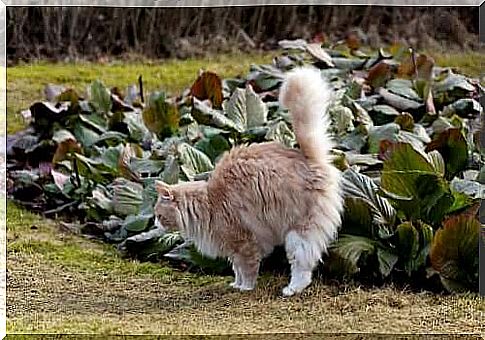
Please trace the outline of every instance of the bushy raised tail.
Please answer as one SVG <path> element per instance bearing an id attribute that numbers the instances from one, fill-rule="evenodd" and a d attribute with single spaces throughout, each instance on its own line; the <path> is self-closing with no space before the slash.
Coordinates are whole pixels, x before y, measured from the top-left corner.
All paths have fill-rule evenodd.
<path id="1" fill-rule="evenodd" d="M 321 76 L 320 71 L 312 67 L 299 67 L 287 73 L 286 78 L 280 90 L 279 98 L 281 105 L 289 109 L 292 117 L 292 121 L 294 131 L 301 150 L 307 159 L 317 164 L 326 165 L 330 163 L 333 158 L 330 153 L 334 143 L 328 131 L 331 120 L 328 113 L 328 109 L 333 97 L 333 91 L 330 86 Z"/>

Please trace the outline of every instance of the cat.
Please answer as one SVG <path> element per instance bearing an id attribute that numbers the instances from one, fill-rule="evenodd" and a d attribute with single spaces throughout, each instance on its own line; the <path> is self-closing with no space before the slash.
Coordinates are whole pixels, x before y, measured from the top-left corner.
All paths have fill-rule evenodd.
<path id="1" fill-rule="evenodd" d="M 296 68 L 286 73 L 279 95 L 280 104 L 291 112 L 293 130 L 300 149 L 291 149 L 277 142 L 268 142 L 234 147 L 221 157 L 208 181 L 198 181 L 169 185 L 161 181 L 155 183 L 159 196 L 155 207 L 156 223 L 167 231 L 180 230 L 184 236 L 190 238 L 201 253 L 212 258 L 225 257 L 232 263 L 235 279 L 231 286 L 243 291 L 255 289 L 261 259 L 272 252 L 275 246 L 284 245 L 291 270 L 291 282 L 281 291 L 285 297 L 302 292 L 312 282 L 312 272 L 329 246 L 336 238 L 341 222 L 343 203 L 341 184 L 341 172 L 333 166 L 331 150 L 334 145 L 329 132 L 330 118 L 327 111 L 333 97 L 333 91 L 317 69 L 309 66 Z"/>

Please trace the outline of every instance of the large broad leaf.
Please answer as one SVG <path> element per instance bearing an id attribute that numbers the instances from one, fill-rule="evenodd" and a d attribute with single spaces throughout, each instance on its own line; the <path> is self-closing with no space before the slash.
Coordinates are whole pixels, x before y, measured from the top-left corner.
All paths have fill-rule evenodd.
<path id="1" fill-rule="evenodd" d="M 370 117 L 372 117 L 373 123 L 376 125 L 382 125 L 387 124 L 393 122 L 396 118 L 400 116 L 400 112 L 391 106 L 383 104 L 384 105 L 375 105 L 369 112 Z"/>
<path id="2" fill-rule="evenodd" d="M 201 151 L 197 149 L 186 143 L 181 143 L 178 147 L 179 158 L 181 163 L 181 169 L 190 181 L 192 180 L 196 174 L 198 174 L 209 171 L 212 171 L 214 168 L 213 164 L 208 156 Z"/>
<path id="3" fill-rule="evenodd" d="M 238 131 L 243 131 L 258 126 L 263 125 L 266 121 L 268 110 L 266 106 L 258 95 L 252 89 L 251 85 L 249 85 L 245 90 L 237 88 L 233 93 L 225 108 L 228 118 L 234 122 L 238 129 Z"/>
<path id="4" fill-rule="evenodd" d="M 453 201 L 448 185 L 442 176 L 428 160 L 426 156 L 420 152 L 416 151 L 410 144 L 402 143 L 397 143 L 391 146 L 391 151 L 389 157 L 384 163 L 381 180 L 381 186 L 385 193 L 395 201 L 398 206 L 406 214 L 408 218 L 417 219 L 421 218 L 430 223 L 437 223 L 446 213 Z"/>
<path id="5" fill-rule="evenodd" d="M 398 261 L 398 256 L 393 252 L 389 249 L 382 246 L 378 246 L 376 252 L 378 264 L 379 271 L 382 276 L 384 278 L 390 275 L 390 274 L 394 268 L 394 267 Z"/>
<path id="6" fill-rule="evenodd" d="M 243 132 L 245 127 L 238 124 L 226 116 L 220 111 L 213 109 L 203 102 L 193 97 L 192 117 L 200 124 L 207 125 L 215 127 L 232 131 Z"/>
<path id="7" fill-rule="evenodd" d="M 176 158 L 172 155 L 168 155 L 168 156 L 165 161 L 164 167 L 162 175 L 163 182 L 167 183 L 168 184 L 175 184 L 179 181 L 180 168 Z"/>
<path id="8" fill-rule="evenodd" d="M 400 129 L 399 125 L 394 123 L 391 123 L 380 126 L 374 126 L 369 129 L 368 144 L 368 153 L 378 153 L 381 141 L 397 142 Z"/>
<path id="9" fill-rule="evenodd" d="M 226 151 L 230 150 L 230 145 L 226 138 L 220 135 L 215 135 L 211 137 L 206 137 L 202 139 L 194 145 L 194 147 L 206 154 L 210 158 L 213 163 L 215 163 L 219 156 L 220 156 Z"/>
<path id="10" fill-rule="evenodd" d="M 150 97 L 148 106 L 143 110 L 142 115 L 145 126 L 152 132 L 156 134 L 161 139 L 171 136 L 177 132 L 179 124 L 180 115 L 176 106 L 167 100 L 165 93 L 161 92 L 155 92 Z"/>
<path id="11" fill-rule="evenodd" d="M 83 147 L 88 148 L 90 147 L 98 141 L 100 137 L 100 134 L 93 129 L 89 127 L 85 124 L 81 122 L 77 124 L 76 124 L 72 131 L 76 138 L 80 143 Z"/>
<path id="12" fill-rule="evenodd" d="M 422 98 L 417 94 L 413 87 L 412 81 L 405 79 L 401 79 L 393 79 L 389 81 L 386 85 L 386 89 L 392 93 L 416 102 L 421 102 Z"/>
<path id="13" fill-rule="evenodd" d="M 370 209 L 372 217 L 372 222 L 380 226 L 393 226 L 396 216 L 396 211 L 388 201 L 386 198 L 381 197 L 378 193 L 378 187 L 369 177 L 358 173 L 352 169 L 347 169 L 343 175 L 344 181 L 343 190 L 345 197 L 347 197 L 360 200 L 365 203 Z"/>
<path id="14" fill-rule="evenodd" d="M 204 256 L 199 252 L 197 250 L 191 241 L 185 242 L 164 255 L 165 257 L 170 259 L 170 260 L 183 263 L 189 266 L 189 269 L 195 269 L 204 273 L 209 273 L 222 275 L 227 273 L 230 268 L 229 264 L 226 260 L 220 259 L 214 259 Z"/>
<path id="15" fill-rule="evenodd" d="M 376 242 L 366 237 L 342 234 L 334 245 L 330 249 L 331 258 L 336 257 L 342 261 L 339 261 L 343 268 L 336 268 L 336 270 L 343 274 L 352 275 L 356 274 L 360 269 L 360 261 L 363 256 L 369 256 L 374 254 L 376 250 Z"/>
<path id="16" fill-rule="evenodd" d="M 424 103 L 413 100 L 407 98 L 393 93 L 387 90 L 388 89 L 381 88 L 378 92 L 383 98 L 386 103 L 392 106 L 401 111 L 413 112 L 416 111 L 424 109 Z"/>
<path id="17" fill-rule="evenodd" d="M 149 221 L 153 217 L 153 213 L 148 211 L 144 211 L 136 215 L 128 215 L 125 219 L 122 224 L 122 227 L 131 232 L 141 232 L 145 230 L 148 226 Z"/>
<path id="18" fill-rule="evenodd" d="M 273 124 L 267 132 L 265 138 L 269 141 L 277 141 L 288 147 L 294 147 L 296 143 L 296 139 L 293 133 L 288 126 L 284 121 L 278 121 L 277 123 Z"/>
<path id="19" fill-rule="evenodd" d="M 468 118 L 474 118 L 478 116 L 482 113 L 483 109 L 479 102 L 473 99 L 469 98 L 460 99 L 453 103 L 447 106 L 443 110 L 443 115 L 447 117 L 451 117 L 456 114 L 461 117 Z"/>
<path id="20" fill-rule="evenodd" d="M 150 139 L 150 133 L 144 123 L 141 115 L 135 112 L 126 112 L 122 114 L 124 115 L 123 121 L 127 126 L 131 138 L 138 142 L 141 142 L 146 139 Z"/>
<path id="21" fill-rule="evenodd" d="M 256 65 L 252 64 L 250 68 L 250 73 L 247 77 L 248 84 L 249 82 L 256 92 L 270 91 L 276 88 L 281 84 L 284 79 L 284 73 L 277 68 L 271 65 Z"/>
<path id="22" fill-rule="evenodd" d="M 337 130 L 337 134 L 342 135 L 346 134 L 348 132 L 352 131 L 354 128 L 353 122 L 354 118 L 353 113 L 351 109 L 342 105 L 338 105 L 331 108 L 329 112 L 333 122 Z"/>
<path id="23" fill-rule="evenodd" d="M 439 273 L 444 285 L 448 290 L 460 292 L 466 290 L 476 291 L 478 287 L 478 281 L 479 259 L 478 249 L 480 228 L 480 222 L 472 215 L 463 214 L 448 218 L 443 224 L 443 228 L 437 231 L 432 244 L 430 255 L 431 263 L 434 269 Z"/>
<path id="24" fill-rule="evenodd" d="M 157 260 L 164 254 L 183 242 L 183 239 L 179 233 L 166 233 L 160 228 L 154 228 L 147 231 L 136 234 L 125 239 L 118 247 L 119 249 L 141 260 L 148 260 L 150 261 Z"/>
<path id="25" fill-rule="evenodd" d="M 443 157 L 446 165 L 446 178 L 451 179 L 459 172 L 466 168 L 468 161 L 468 149 L 467 142 L 462 132 L 457 128 L 451 128 L 442 132 L 426 147 L 426 151 L 438 150 Z"/>
<path id="26" fill-rule="evenodd" d="M 426 263 L 427 258 L 433 237 L 433 229 L 428 225 L 421 223 L 416 223 L 416 227 L 412 222 L 404 222 L 398 226 L 396 230 L 397 238 L 397 249 L 403 268 L 407 273 L 409 275 L 418 270 L 423 268 Z"/>
<path id="27" fill-rule="evenodd" d="M 465 76 L 456 74 L 450 71 L 446 77 L 446 78 L 441 81 L 436 82 L 433 88 L 433 96 L 436 102 L 442 105 L 450 104 L 460 99 L 468 97 L 471 92 L 472 94 L 475 90 L 475 87 L 469 81 Z"/>
<path id="28" fill-rule="evenodd" d="M 195 97 L 200 100 L 210 100 L 214 108 L 221 109 L 223 100 L 222 86 L 222 82 L 219 76 L 212 72 L 206 71 L 202 72 L 192 86 L 190 91 L 191 95 Z"/>
<path id="29" fill-rule="evenodd" d="M 88 89 L 90 100 L 90 104 L 95 108 L 96 112 L 105 114 L 109 112 L 111 108 L 112 104 L 110 91 L 106 88 L 102 82 L 97 80 L 92 83 Z"/>
<path id="30" fill-rule="evenodd" d="M 322 48 L 321 44 L 317 43 L 311 43 L 306 45 L 306 49 L 313 57 L 319 61 L 324 63 L 326 66 L 330 67 L 334 67 L 335 65 L 333 64 L 331 56 Z"/>
<path id="31" fill-rule="evenodd" d="M 112 184 L 113 190 L 113 201 L 114 209 L 117 214 L 121 216 L 135 215 L 138 214 L 140 208 L 143 203 L 143 185 L 121 178 L 117 178 Z"/>

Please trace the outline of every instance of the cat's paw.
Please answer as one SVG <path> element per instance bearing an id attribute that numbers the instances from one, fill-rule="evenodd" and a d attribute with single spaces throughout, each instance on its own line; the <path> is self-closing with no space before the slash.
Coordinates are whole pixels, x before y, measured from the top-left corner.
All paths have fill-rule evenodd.
<path id="1" fill-rule="evenodd" d="M 295 289 L 290 286 L 286 286 L 282 291 L 283 296 L 285 296 L 287 297 L 295 295 L 298 292 Z"/>
<path id="2" fill-rule="evenodd" d="M 255 286 L 253 285 L 254 286 L 248 285 L 241 285 L 237 287 L 240 291 L 250 291 L 254 290 Z"/>
<path id="3" fill-rule="evenodd" d="M 229 286 L 235 289 L 239 289 L 240 288 L 240 284 L 237 282 L 235 281 L 231 283 L 230 282 Z"/>

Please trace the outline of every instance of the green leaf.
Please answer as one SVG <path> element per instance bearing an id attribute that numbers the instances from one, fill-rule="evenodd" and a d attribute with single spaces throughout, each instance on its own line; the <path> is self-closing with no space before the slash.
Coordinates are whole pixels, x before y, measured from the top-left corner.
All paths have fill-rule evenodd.
<path id="1" fill-rule="evenodd" d="M 452 179 L 456 174 L 465 169 L 468 163 L 468 147 L 467 142 L 462 132 L 457 128 L 449 128 L 436 136 L 431 143 L 427 145 L 426 150 L 427 152 L 435 150 L 439 151 L 441 155 L 442 155 L 446 165 L 446 179 Z"/>
<path id="2" fill-rule="evenodd" d="M 112 183 L 113 191 L 113 204 L 115 212 L 120 216 L 137 215 L 141 206 L 143 203 L 143 186 L 137 183 L 127 180 L 123 178 L 118 178 Z"/>
<path id="3" fill-rule="evenodd" d="M 277 141 L 288 147 L 294 147 L 296 143 L 296 139 L 295 136 L 288 126 L 284 121 L 279 121 L 272 125 L 266 134 L 265 138 L 269 141 Z"/>
<path id="4" fill-rule="evenodd" d="M 173 155 L 168 155 L 167 160 L 166 158 L 165 163 L 162 175 L 163 182 L 167 183 L 168 184 L 175 184 L 177 183 L 179 179 L 180 169 L 176 159 Z"/>
<path id="5" fill-rule="evenodd" d="M 465 99 L 460 99 L 453 103 L 447 106 L 443 110 L 443 116 L 450 117 L 456 114 L 461 117 L 468 118 L 473 118 L 478 116 L 482 113 L 483 109 L 479 102 L 473 99 L 469 98 L 463 98 Z"/>
<path id="6" fill-rule="evenodd" d="M 345 270 L 347 274 L 352 275 L 356 273 L 360 270 L 359 263 L 361 259 L 364 255 L 368 256 L 375 253 L 376 249 L 376 243 L 372 240 L 366 237 L 342 234 L 338 239 L 336 243 L 331 247 L 331 253 L 332 253 L 345 261 L 346 266 Z"/>
<path id="7" fill-rule="evenodd" d="M 186 143 L 183 143 L 178 146 L 178 150 L 179 156 L 181 163 L 181 168 L 184 173 L 190 181 L 197 174 L 209 171 L 213 171 L 214 167 L 209 157 L 205 154 L 199 150 Z"/>
<path id="8" fill-rule="evenodd" d="M 387 124 L 393 122 L 396 118 L 400 116 L 400 114 L 397 110 L 392 107 L 388 105 L 376 105 L 369 111 L 369 115 L 373 118 L 372 119 L 375 125 L 382 125 Z"/>
<path id="9" fill-rule="evenodd" d="M 393 226 L 396 216 L 396 212 L 395 210 L 386 198 L 382 197 L 377 193 L 378 189 L 377 185 L 369 177 L 358 173 L 352 169 L 347 169 L 343 175 L 344 181 L 343 192 L 345 197 L 350 197 L 354 199 L 358 199 L 364 202 L 369 206 L 371 210 L 373 223 L 381 225 Z"/>
<path id="10" fill-rule="evenodd" d="M 193 98 L 192 116 L 199 124 L 211 126 L 218 128 L 225 129 L 232 131 L 243 132 L 244 128 L 240 126 L 233 121 L 227 117 L 220 111 L 215 110 L 206 105 L 205 103 Z"/>
<path id="11" fill-rule="evenodd" d="M 381 246 L 378 246 L 377 249 L 376 253 L 379 266 L 379 271 L 384 278 L 390 275 L 394 267 L 398 261 L 398 256 L 389 250 Z"/>
<path id="12" fill-rule="evenodd" d="M 123 222 L 122 225 L 127 231 L 134 232 L 141 232 L 145 230 L 147 228 L 149 220 L 153 217 L 153 214 L 146 212 L 144 212 L 137 215 L 128 215 Z"/>
<path id="13" fill-rule="evenodd" d="M 400 96 L 421 103 L 422 99 L 416 92 L 413 88 L 413 84 L 411 80 L 405 79 L 400 79 L 399 78 L 390 80 L 386 85 L 386 88 L 392 93 Z"/>
<path id="14" fill-rule="evenodd" d="M 442 80 L 435 83 L 433 87 L 433 97 L 438 104 L 444 105 L 455 102 L 457 100 L 467 97 L 471 93 L 475 91 L 475 87 L 471 84 L 465 76 L 456 74 L 450 71 L 446 77 L 446 78 Z"/>
<path id="15" fill-rule="evenodd" d="M 137 142 L 141 142 L 146 139 L 150 138 L 150 132 L 144 124 L 142 115 L 135 112 L 123 112 L 123 122 L 127 125 L 131 138 Z"/>
<path id="16" fill-rule="evenodd" d="M 262 100 L 259 95 L 255 93 L 251 85 L 246 86 L 246 99 L 247 121 L 247 129 L 252 128 L 260 126 L 265 124 L 267 119 L 268 109 L 266 105 Z"/>
<path id="17" fill-rule="evenodd" d="M 353 122 L 354 118 L 352 110 L 342 105 L 333 106 L 329 112 L 336 127 L 338 135 L 343 135 L 350 131 L 352 131 L 354 128 Z"/>
<path id="18" fill-rule="evenodd" d="M 129 166 L 132 171 L 136 173 L 143 174 L 156 174 L 160 172 L 161 172 L 164 167 L 164 162 L 160 160 L 149 159 L 143 158 L 138 158 L 134 157 L 136 158 L 131 158 Z"/>
<path id="19" fill-rule="evenodd" d="M 227 117 L 235 123 L 239 131 L 262 125 L 266 122 L 266 118 L 268 111 L 268 109 L 259 96 L 254 92 L 252 87 L 248 85 L 245 90 L 238 88 L 234 91 L 225 108 L 227 115 Z"/>
<path id="20" fill-rule="evenodd" d="M 92 199 L 88 202 L 100 209 L 104 210 L 108 214 L 112 213 L 114 208 L 113 204 L 112 197 L 107 190 L 103 187 L 99 187 L 95 189 L 94 189 L 92 193 Z"/>
<path id="21" fill-rule="evenodd" d="M 220 155 L 221 155 L 226 151 L 230 150 L 230 145 L 226 138 L 220 135 L 216 135 L 212 137 L 207 137 L 202 139 L 194 145 L 194 147 L 206 154 L 211 160 L 214 163 Z"/>
<path id="22" fill-rule="evenodd" d="M 178 131 L 180 116 L 177 107 L 168 101 L 164 92 L 154 92 L 149 99 L 149 104 L 142 112 L 143 121 L 148 130 L 156 134 L 161 139 L 172 136 Z"/>
<path id="23" fill-rule="evenodd" d="M 390 123 L 380 126 L 374 126 L 369 129 L 368 146 L 368 153 L 378 153 L 379 151 L 380 142 L 385 140 L 393 142 L 398 142 L 398 135 L 400 131 L 399 125 L 394 123 Z"/>
<path id="24" fill-rule="evenodd" d="M 413 225 L 412 222 L 405 222 L 397 226 L 396 231 L 398 241 L 397 242 L 397 248 L 399 255 L 403 260 L 408 261 L 413 259 L 417 256 L 419 249 L 419 234 L 417 230 Z"/>
<path id="25" fill-rule="evenodd" d="M 381 186 L 384 191 L 393 195 L 393 199 L 400 209 L 410 218 L 423 218 L 428 222 L 435 222 L 439 215 L 443 216 L 452 204 L 450 201 L 451 194 L 447 183 L 440 174 L 428 160 L 425 155 L 413 149 L 411 145 L 404 143 L 397 143 L 391 147 L 391 152 L 389 157 L 384 163 L 381 180 Z M 437 212 L 432 209 L 438 208 Z"/>
<path id="26" fill-rule="evenodd" d="M 428 153 L 427 154 L 427 158 L 429 162 L 433 166 L 434 170 L 442 176 L 446 175 L 445 174 L 445 163 L 443 158 L 439 152 L 440 151 L 434 150 Z"/>
<path id="27" fill-rule="evenodd" d="M 108 113 L 111 109 L 112 104 L 110 91 L 106 88 L 102 82 L 96 79 L 90 86 L 88 90 L 90 97 L 90 104 L 95 108 L 96 112 L 101 113 Z"/>
<path id="28" fill-rule="evenodd" d="M 225 109 L 227 116 L 237 127 L 237 131 L 242 131 L 246 130 L 247 122 L 246 97 L 244 89 L 237 88 L 233 93 L 230 98 L 226 105 Z"/>
<path id="29" fill-rule="evenodd" d="M 383 88 L 381 88 L 378 93 L 382 96 L 385 102 L 395 108 L 401 111 L 413 112 L 424 108 L 424 104 L 422 102 L 418 102 L 399 95 L 397 95 Z"/>
<path id="30" fill-rule="evenodd" d="M 90 128 L 88 127 L 83 123 L 79 123 L 74 127 L 73 131 L 72 131 L 76 138 L 83 146 L 88 148 L 95 144 L 99 139 L 100 135 L 96 132 Z"/>

